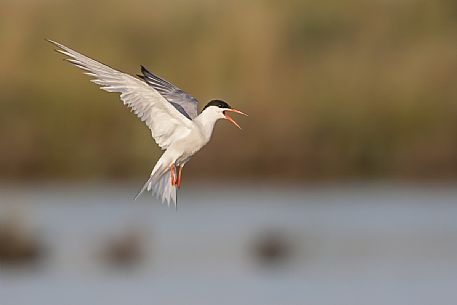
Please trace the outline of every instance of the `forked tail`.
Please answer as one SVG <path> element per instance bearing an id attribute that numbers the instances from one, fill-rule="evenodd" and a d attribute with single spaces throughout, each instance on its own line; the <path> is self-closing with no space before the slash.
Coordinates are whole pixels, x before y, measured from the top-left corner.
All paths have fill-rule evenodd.
<path id="1" fill-rule="evenodd" d="M 172 185 L 171 180 L 171 176 L 169 172 L 169 168 L 167 166 L 163 166 L 160 161 L 159 161 L 154 168 L 149 178 L 144 185 L 140 192 L 136 195 L 135 200 L 145 191 L 150 191 L 158 198 L 163 202 L 167 202 L 168 206 L 173 202 L 177 207 L 177 189 L 176 185 Z"/>

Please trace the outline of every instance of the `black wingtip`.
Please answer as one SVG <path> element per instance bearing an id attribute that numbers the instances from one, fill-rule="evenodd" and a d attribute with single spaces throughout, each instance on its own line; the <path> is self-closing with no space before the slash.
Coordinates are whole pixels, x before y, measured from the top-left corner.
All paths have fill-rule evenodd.
<path id="1" fill-rule="evenodd" d="M 155 76 L 142 65 L 140 65 L 141 69 L 141 71 L 144 75 L 146 77 L 151 77 Z"/>

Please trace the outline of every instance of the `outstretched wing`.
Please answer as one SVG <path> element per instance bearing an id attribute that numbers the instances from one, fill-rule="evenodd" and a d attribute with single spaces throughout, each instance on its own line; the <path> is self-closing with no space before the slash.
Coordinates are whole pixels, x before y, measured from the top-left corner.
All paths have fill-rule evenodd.
<path id="1" fill-rule="evenodd" d="M 158 91 L 139 79 L 111 68 L 79 53 L 59 43 L 49 40 L 47 40 L 58 47 L 56 51 L 68 56 L 67 60 L 83 70 L 85 74 L 94 77 L 91 81 L 101 86 L 101 89 L 110 92 L 118 92 L 122 101 L 148 126 L 155 141 L 162 149 L 166 149 L 178 139 L 186 135 L 191 129 L 193 122 L 184 116 L 163 97 Z"/>
<path id="2" fill-rule="evenodd" d="M 143 75 L 136 75 L 139 77 L 156 90 L 167 100 L 180 112 L 189 119 L 191 120 L 198 116 L 198 100 L 177 87 L 147 70 L 144 66 L 141 66 L 141 71 Z"/>

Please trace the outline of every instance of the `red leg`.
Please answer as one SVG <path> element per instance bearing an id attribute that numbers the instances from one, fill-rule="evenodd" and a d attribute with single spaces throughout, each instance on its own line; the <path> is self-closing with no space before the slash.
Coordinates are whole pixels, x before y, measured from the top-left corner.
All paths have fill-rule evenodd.
<path id="1" fill-rule="evenodd" d="M 170 167 L 171 183 L 172 187 L 173 186 L 176 184 L 175 177 L 175 167 L 173 163 Z"/>
<path id="2" fill-rule="evenodd" d="M 181 180 L 181 178 L 183 166 L 181 166 L 180 165 L 179 170 L 177 181 L 177 187 L 180 188 Z"/>

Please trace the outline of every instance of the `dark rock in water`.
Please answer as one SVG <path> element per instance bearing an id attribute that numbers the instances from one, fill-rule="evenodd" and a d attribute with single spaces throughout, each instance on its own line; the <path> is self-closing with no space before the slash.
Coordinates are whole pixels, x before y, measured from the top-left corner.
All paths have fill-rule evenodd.
<path id="1" fill-rule="evenodd" d="M 132 267 L 136 265 L 141 262 L 145 255 L 144 242 L 143 236 L 139 231 L 134 230 L 125 232 L 121 235 L 114 238 L 109 241 L 103 251 L 103 256 L 106 261 L 113 267 Z"/>
<path id="2" fill-rule="evenodd" d="M 282 264 L 287 262 L 292 257 L 293 248 L 292 244 L 289 238 L 283 233 L 279 231 L 273 230 L 269 230 L 261 233 L 253 243 L 253 252 L 255 260 L 263 265 L 272 266 Z"/>
<path id="3" fill-rule="evenodd" d="M 19 223 L 8 222 L 6 223 L 0 223 L 0 265 L 6 265 L 17 266 L 37 264 L 44 256 L 45 248 L 38 238 L 32 235 Z"/>

